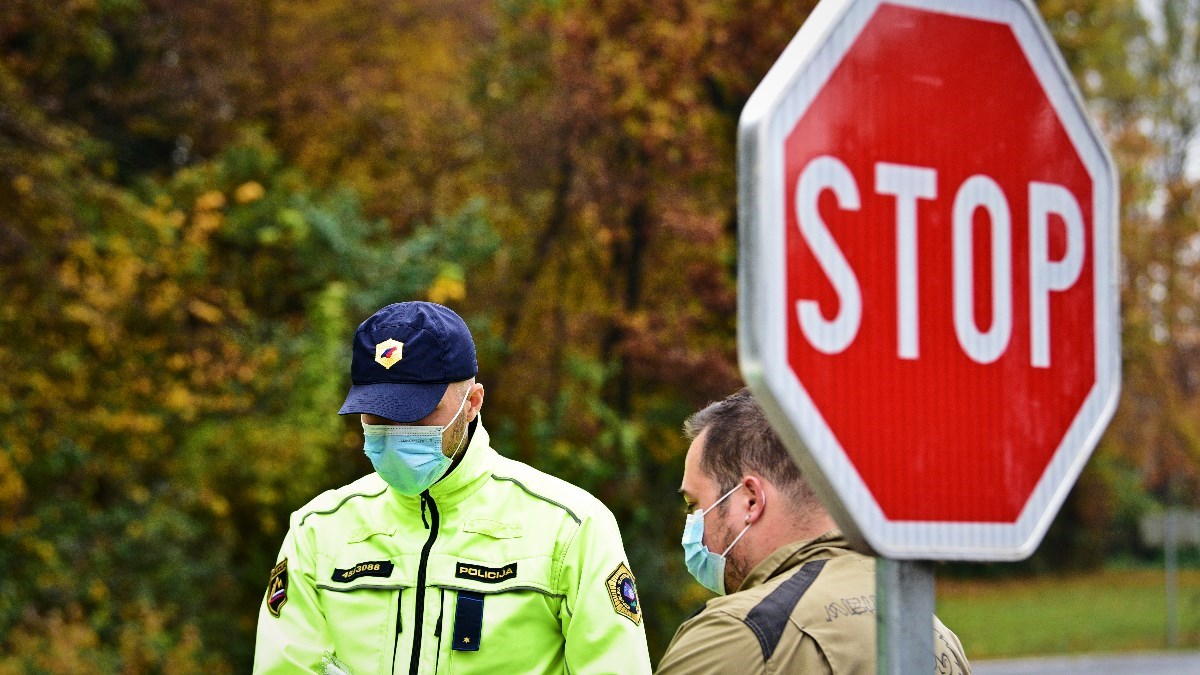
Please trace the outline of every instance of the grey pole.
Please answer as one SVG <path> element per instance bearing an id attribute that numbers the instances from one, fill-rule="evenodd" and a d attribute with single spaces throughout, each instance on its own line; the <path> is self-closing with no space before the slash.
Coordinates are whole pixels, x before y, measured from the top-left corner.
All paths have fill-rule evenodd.
<path id="1" fill-rule="evenodd" d="M 1164 549 L 1166 584 L 1166 596 L 1167 648 L 1173 648 L 1178 646 L 1179 636 L 1177 604 L 1178 588 L 1178 576 L 1179 514 L 1178 509 L 1169 506 L 1164 516 Z"/>
<path id="2" fill-rule="evenodd" d="M 934 567 L 932 562 L 876 558 L 877 609 L 877 673 L 891 675 L 907 675 L 936 672 L 933 645 L 933 620 L 935 601 Z"/>

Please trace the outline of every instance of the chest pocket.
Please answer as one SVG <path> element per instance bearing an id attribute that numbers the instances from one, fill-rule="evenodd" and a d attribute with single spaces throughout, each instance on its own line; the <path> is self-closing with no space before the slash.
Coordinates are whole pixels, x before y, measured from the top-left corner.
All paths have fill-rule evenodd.
<path id="1" fill-rule="evenodd" d="M 328 559 L 317 571 L 316 586 L 336 655 L 356 673 L 389 672 L 398 634 L 404 630 L 400 617 L 401 601 L 411 584 L 402 582 L 401 566 L 387 558 L 375 555 L 374 559 L 343 562 Z"/>
<path id="2" fill-rule="evenodd" d="M 563 639 L 559 614 L 563 609 L 563 597 L 555 592 L 551 584 L 552 560 L 547 557 L 484 561 L 446 556 L 435 556 L 430 568 L 430 584 L 444 589 L 442 615 L 447 618 L 442 632 L 441 663 L 448 663 L 450 672 L 461 674 L 511 672 L 554 672 L 563 670 Z"/>

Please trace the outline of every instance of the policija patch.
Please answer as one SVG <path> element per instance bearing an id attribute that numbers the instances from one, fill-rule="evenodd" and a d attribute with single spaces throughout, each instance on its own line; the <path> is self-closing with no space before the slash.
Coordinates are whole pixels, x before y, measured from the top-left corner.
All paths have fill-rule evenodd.
<path id="1" fill-rule="evenodd" d="M 495 584 L 517 576 L 517 563 L 511 563 L 499 568 L 494 568 L 471 564 L 460 561 L 456 563 L 456 578 L 468 579 Z"/>
<path id="2" fill-rule="evenodd" d="M 287 565 L 286 557 L 273 568 L 268 585 L 266 604 L 269 611 L 276 618 L 280 617 L 281 608 L 287 602 L 287 588 L 288 584 Z"/>
<path id="3" fill-rule="evenodd" d="M 610 599 L 616 613 L 629 619 L 636 625 L 640 624 L 640 616 L 639 603 L 634 578 L 626 564 L 623 562 L 607 577 L 606 584 Z"/>

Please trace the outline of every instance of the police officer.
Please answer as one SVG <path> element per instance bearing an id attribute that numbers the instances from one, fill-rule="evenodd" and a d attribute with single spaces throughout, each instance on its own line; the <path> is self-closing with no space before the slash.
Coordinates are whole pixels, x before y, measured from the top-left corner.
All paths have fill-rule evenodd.
<path id="1" fill-rule="evenodd" d="M 404 302 L 382 308 L 359 326 L 352 346 L 351 389 L 339 413 L 361 415 L 365 451 L 376 471 L 346 486 L 320 495 L 293 514 L 259 613 L 254 672 L 409 673 L 644 673 L 650 670 L 641 609 L 616 522 L 607 508 L 585 491 L 495 452 L 480 418 L 485 388 L 474 380 L 477 370 L 474 343 L 463 320 L 446 307 L 426 302 Z"/>
<path id="2" fill-rule="evenodd" d="M 876 673 L 876 605 L 874 560 L 851 550 L 793 462 L 749 391 L 743 390 L 694 414 L 685 424 L 685 433 L 693 440 L 686 457 L 681 491 L 688 509 L 683 537 L 686 566 L 698 582 L 719 595 L 680 627 L 659 664 L 658 675 L 717 673 Z M 934 663 L 938 674 L 971 672 L 958 638 L 934 617 Z"/>

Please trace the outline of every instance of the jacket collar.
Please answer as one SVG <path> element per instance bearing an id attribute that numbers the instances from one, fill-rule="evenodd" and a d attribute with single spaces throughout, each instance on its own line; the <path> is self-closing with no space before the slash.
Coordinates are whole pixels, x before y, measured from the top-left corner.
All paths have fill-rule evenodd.
<path id="1" fill-rule="evenodd" d="M 456 504 L 477 490 L 491 473 L 499 454 L 490 445 L 490 437 L 483 425 L 481 415 L 471 424 L 475 427 L 468 444 L 461 456 L 461 461 L 445 476 L 429 488 L 428 492 L 439 506 Z M 412 496 L 402 495 L 389 487 L 388 490 L 402 505 L 420 508 L 420 495 Z"/>
<path id="2" fill-rule="evenodd" d="M 753 568 L 737 591 L 744 591 L 764 583 L 811 560 L 835 557 L 854 553 L 850 548 L 849 542 L 839 530 L 832 530 L 813 539 L 790 543 L 780 547 L 765 559 Z"/>

